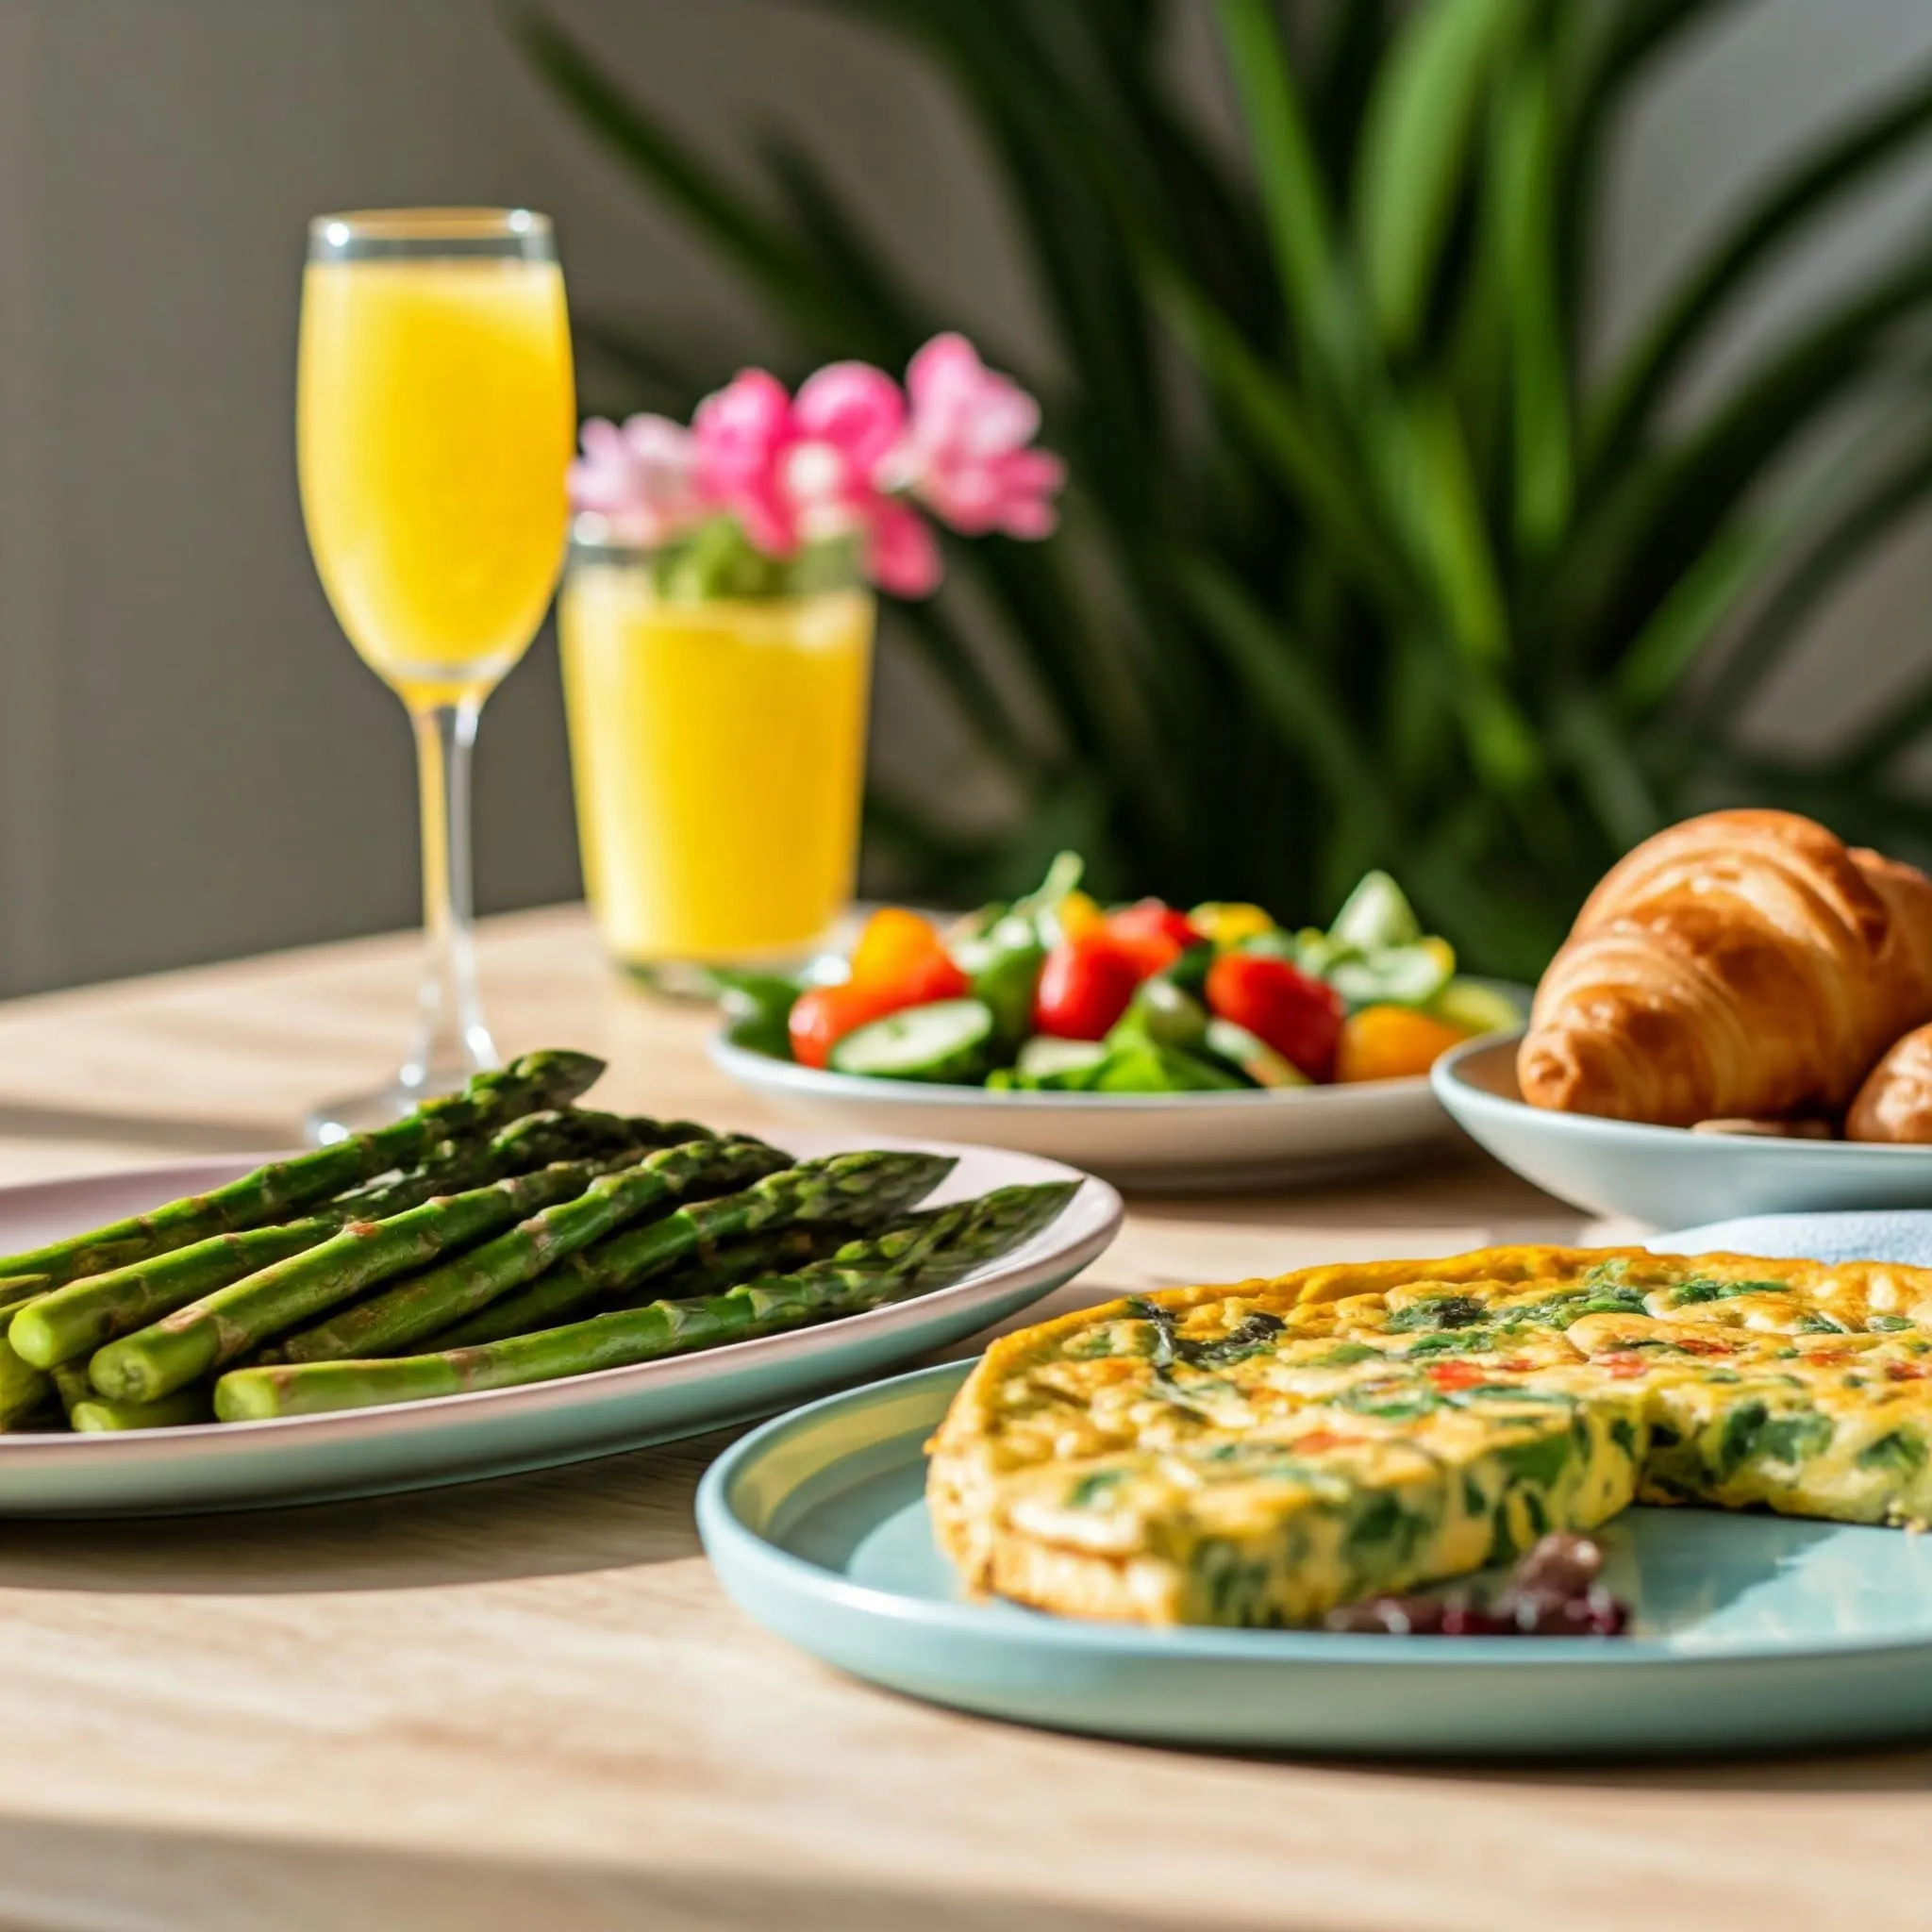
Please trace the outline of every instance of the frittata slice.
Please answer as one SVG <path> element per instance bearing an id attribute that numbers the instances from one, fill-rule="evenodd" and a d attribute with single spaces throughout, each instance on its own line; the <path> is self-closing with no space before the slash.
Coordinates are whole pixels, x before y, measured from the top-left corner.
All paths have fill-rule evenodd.
<path id="1" fill-rule="evenodd" d="M 996 1341 L 935 1440 L 930 1495 L 941 1540 L 974 1589 L 1072 1614 L 1143 1621 L 1262 1624 L 1301 1622 L 1360 1595 L 1401 1590 L 1507 1558 L 1553 1527 L 1589 1528 L 1629 1503 L 1643 1445 L 1641 1402 L 1531 1388 L 1508 1374 L 1296 1333 L 1292 1321 L 1239 1293 L 1192 1311 L 1136 1299 Z M 1574 1349 L 1551 1337 L 1541 1356 L 1577 1365 Z"/>
<path id="2" fill-rule="evenodd" d="M 1641 1502 L 1767 1507 L 1784 1514 L 1840 1521 L 1925 1525 L 1932 1518 L 1932 1340 L 1917 1331 L 1856 1335 L 1780 1334 L 1629 1317 L 1597 1317 L 1575 1324 L 1569 1335 L 1596 1372 L 1644 1391 L 1651 1445 L 1637 1493 Z"/>
<path id="3" fill-rule="evenodd" d="M 1749 1507 L 1857 1522 L 1932 1521 L 1932 1270 L 1522 1246 L 1428 1261 L 1337 1265 L 1231 1287 L 1185 1289 L 1110 1304 L 1001 1339 L 969 1377 L 933 1442 L 929 1494 L 939 1538 L 972 1589 L 1073 1614 L 1158 1622 L 1299 1624 L 1357 1596 L 1404 1590 L 1503 1559 L 1549 1528 L 1591 1528 L 1632 1500 Z"/>

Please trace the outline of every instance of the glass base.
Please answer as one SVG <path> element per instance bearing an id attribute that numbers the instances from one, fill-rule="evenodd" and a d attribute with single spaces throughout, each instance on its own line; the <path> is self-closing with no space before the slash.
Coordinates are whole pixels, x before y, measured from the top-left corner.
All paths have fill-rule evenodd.
<path id="1" fill-rule="evenodd" d="M 697 960 L 675 960 L 638 962 L 617 959 L 613 963 L 627 981 L 656 996 L 674 1001 L 708 1003 L 716 1002 L 723 989 L 718 974 L 747 971 L 787 974 L 798 969 L 806 956 L 788 955 L 754 967 L 715 966 Z"/>
<path id="2" fill-rule="evenodd" d="M 420 1080 L 407 1081 L 399 1077 L 383 1089 L 323 1102 L 307 1115 L 304 1124 L 305 1137 L 310 1145 L 325 1145 L 389 1124 L 406 1115 L 425 1100 L 462 1090 L 473 1071 L 461 1066 L 431 1067 Z"/>
<path id="3" fill-rule="evenodd" d="M 720 974 L 727 981 L 733 975 L 812 976 L 822 963 L 842 958 L 852 950 L 868 908 L 856 908 L 840 914 L 826 930 L 814 939 L 716 958 L 633 958 L 607 946 L 607 954 L 615 969 L 629 982 L 658 996 L 679 1001 L 714 1002 L 722 991 Z"/>

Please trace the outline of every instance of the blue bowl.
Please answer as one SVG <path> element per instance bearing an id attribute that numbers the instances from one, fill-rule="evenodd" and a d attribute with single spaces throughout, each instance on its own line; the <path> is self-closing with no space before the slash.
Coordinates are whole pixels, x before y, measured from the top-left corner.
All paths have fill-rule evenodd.
<path id="1" fill-rule="evenodd" d="M 1514 1067 L 1520 1036 L 1473 1041 L 1441 1058 L 1432 1070 L 1431 1084 L 1443 1108 L 1480 1145 L 1524 1177 L 1554 1195 L 1598 1214 L 1625 1216 L 1664 1228 L 1763 1213 L 1837 1209 L 1932 1207 L 1932 1147 L 1703 1133 L 1534 1108 L 1522 1099 Z"/>

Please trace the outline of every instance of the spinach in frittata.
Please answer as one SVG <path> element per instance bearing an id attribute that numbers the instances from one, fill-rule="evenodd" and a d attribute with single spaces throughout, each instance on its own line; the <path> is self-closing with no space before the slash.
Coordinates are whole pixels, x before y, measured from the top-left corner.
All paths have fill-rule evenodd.
<path id="1" fill-rule="evenodd" d="M 1189 1623 L 1300 1624 L 1357 1596 L 1401 1591 L 1507 1558 L 1549 1529 L 1589 1529 L 1635 1500 L 1744 1507 L 1868 1523 L 1932 1519 L 1932 1274 L 1904 1268 L 1517 1247 L 1428 1262 L 1338 1266 L 1231 1288 L 1184 1290 L 1110 1304 L 998 1341 L 962 1390 L 934 1442 L 930 1491 L 941 1541 L 974 1588 L 1071 1614 Z"/>

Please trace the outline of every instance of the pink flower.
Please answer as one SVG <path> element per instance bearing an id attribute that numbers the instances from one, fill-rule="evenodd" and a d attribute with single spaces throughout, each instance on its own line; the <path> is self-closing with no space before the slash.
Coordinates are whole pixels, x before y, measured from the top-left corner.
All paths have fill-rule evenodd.
<path id="1" fill-rule="evenodd" d="M 890 593 L 908 597 L 928 595 L 941 579 L 941 565 L 936 541 L 924 519 L 908 505 L 886 496 L 876 484 L 882 467 L 904 437 L 907 416 L 905 399 L 897 384 L 878 369 L 858 361 L 829 365 L 809 377 L 797 392 L 792 422 L 798 437 L 786 457 L 786 484 L 807 531 L 817 536 L 862 532 L 865 575 Z"/>
<path id="2" fill-rule="evenodd" d="M 1050 453 L 1028 447 L 1040 425 L 1038 403 L 1010 378 L 988 370 L 970 342 L 958 333 L 939 334 L 915 354 L 907 373 L 911 415 L 908 433 L 884 460 L 877 480 L 886 489 L 908 490 L 960 533 L 974 535 L 998 530 L 1014 537 L 1035 539 L 1049 535 L 1058 520 L 1051 499 L 1065 484 L 1064 465 Z"/>
<path id="3" fill-rule="evenodd" d="M 795 550 L 799 534 L 794 506 L 784 484 L 784 457 L 794 440 L 791 401 L 782 384 L 765 371 L 747 369 L 698 405 L 692 423 L 698 486 L 708 500 L 736 515 L 751 543 L 770 557 L 786 558 Z"/>
<path id="4" fill-rule="evenodd" d="M 704 512 L 697 488 L 694 446 L 691 431 L 661 416 L 641 414 L 631 417 L 621 428 L 603 418 L 585 421 L 581 433 L 583 456 L 570 466 L 567 484 L 574 508 L 603 516 L 620 541 L 646 546 L 658 544 L 690 527 Z"/>
<path id="5" fill-rule="evenodd" d="M 856 360 L 829 365 L 808 379 L 794 400 L 769 373 L 748 368 L 699 405 L 689 433 L 659 417 L 635 416 L 621 430 L 601 420 L 584 425 L 583 457 L 571 470 L 572 498 L 579 508 L 603 513 L 621 536 L 646 544 L 674 538 L 710 513 L 728 512 L 756 548 L 774 558 L 788 558 L 803 544 L 858 537 L 868 578 L 902 597 L 925 595 L 940 582 L 941 560 L 934 532 L 911 498 L 963 533 L 1043 537 L 1056 525 L 1052 498 L 1065 482 L 1059 459 L 1030 446 L 1041 416 L 1036 402 L 1010 378 L 987 370 L 963 336 L 934 337 L 911 360 L 906 392 L 884 372 Z"/>
<path id="6" fill-rule="evenodd" d="M 942 559 L 930 526 L 918 511 L 901 500 L 881 496 L 867 528 L 864 562 L 867 578 L 891 594 L 909 598 L 926 596 L 937 589 L 942 575 Z"/>
<path id="7" fill-rule="evenodd" d="M 801 439 L 818 439 L 836 446 L 870 485 L 874 471 L 901 439 L 907 421 L 906 400 L 897 383 L 878 369 L 860 361 L 831 363 L 808 378 L 799 390 L 793 408 L 794 427 Z"/>

